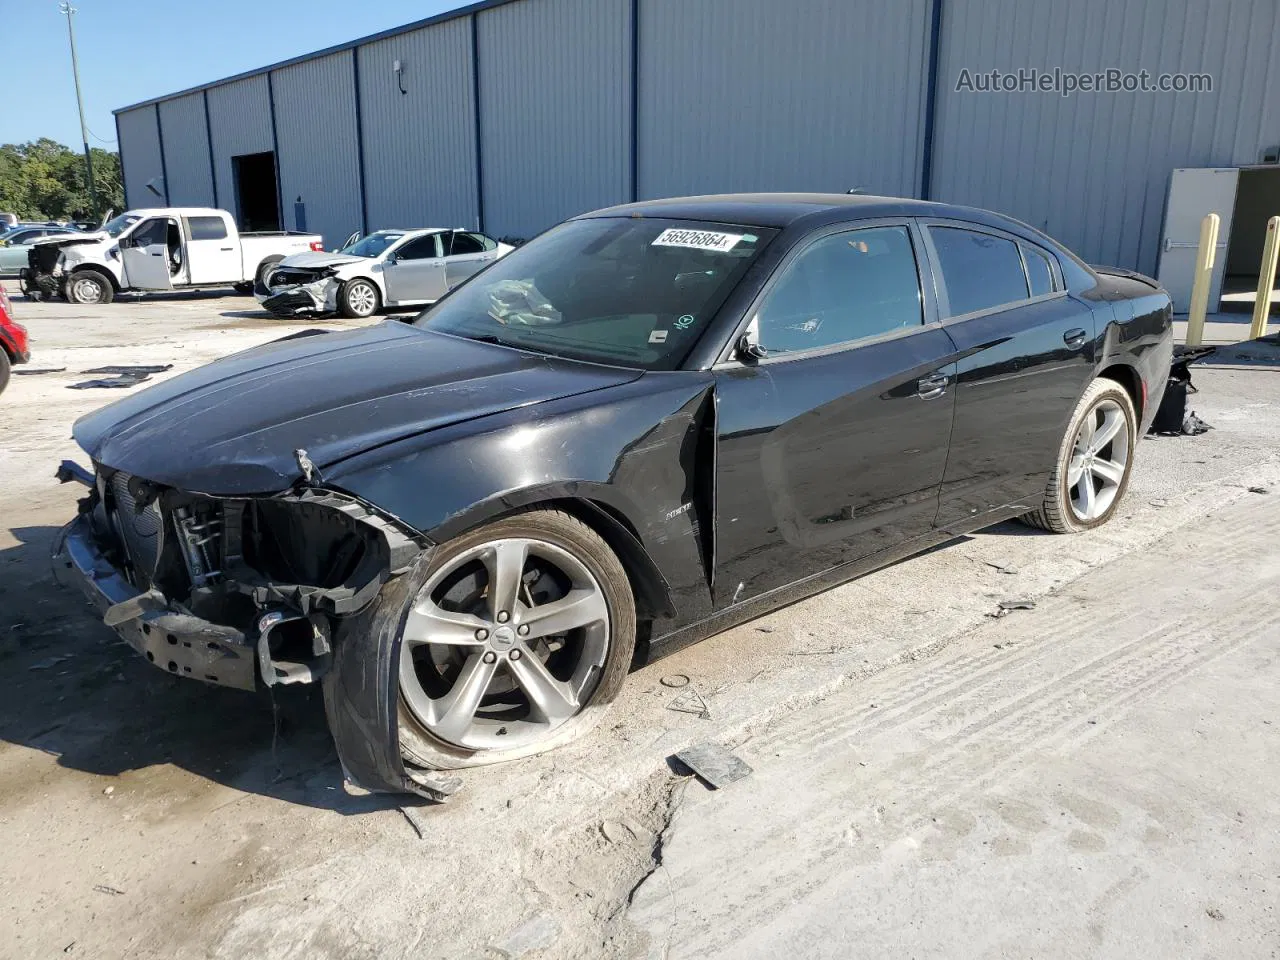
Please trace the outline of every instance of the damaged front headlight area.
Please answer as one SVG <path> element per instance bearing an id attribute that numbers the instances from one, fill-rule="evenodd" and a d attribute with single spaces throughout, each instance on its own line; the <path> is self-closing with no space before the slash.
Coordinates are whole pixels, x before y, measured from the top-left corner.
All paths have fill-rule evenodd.
<path id="1" fill-rule="evenodd" d="M 340 285 L 333 268 L 309 269 L 281 267 L 269 272 L 265 278 L 266 286 L 256 291 L 258 299 L 265 309 L 278 316 L 288 317 L 312 313 L 331 313 L 336 311 L 338 290 Z"/>
<path id="2" fill-rule="evenodd" d="M 332 664 L 333 639 L 342 619 L 368 607 L 386 581 L 409 567 L 425 544 L 411 531 L 348 494 L 316 488 L 300 488 L 270 497 L 218 498 L 166 488 L 123 472 L 99 467 L 94 475 L 65 464 L 59 475 L 91 486 L 77 517 L 65 532 L 58 558 L 78 575 L 88 597 L 103 611 L 103 620 L 149 661 L 176 674 L 243 689 L 319 680 Z"/>

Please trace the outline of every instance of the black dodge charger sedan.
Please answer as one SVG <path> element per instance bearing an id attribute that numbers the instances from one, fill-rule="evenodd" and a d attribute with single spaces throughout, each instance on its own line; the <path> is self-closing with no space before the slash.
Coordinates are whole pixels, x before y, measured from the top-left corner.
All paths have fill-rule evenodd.
<path id="1" fill-rule="evenodd" d="M 583 735 L 615 697 L 631 665 L 952 538 L 1011 517 L 1063 534 L 1105 524 L 1124 496 L 1136 447 L 1163 394 L 1172 354 L 1170 297 L 1150 279 L 1127 271 L 1091 268 L 1041 232 L 993 212 L 865 195 L 733 195 L 653 201 L 600 210 L 560 224 L 486 269 L 415 319 L 337 333 L 307 332 L 237 354 L 128 397 L 77 421 L 74 432 L 94 471 L 64 463 L 60 474 L 90 487 L 60 550 L 114 630 L 149 660 L 176 675 L 238 688 L 319 680 L 346 776 L 368 789 L 447 793 L 452 778 L 430 772 L 526 756 Z"/>

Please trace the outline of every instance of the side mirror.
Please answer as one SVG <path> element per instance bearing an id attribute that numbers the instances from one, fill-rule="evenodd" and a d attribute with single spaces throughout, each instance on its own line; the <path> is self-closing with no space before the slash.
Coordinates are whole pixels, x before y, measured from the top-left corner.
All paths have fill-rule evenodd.
<path id="1" fill-rule="evenodd" d="M 395 253 L 389 253 L 385 259 L 385 265 L 392 265 L 396 264 L 398 259 Z"/>
<path id="2" fill-rule="evenodd" d="M 755 340 L 750 333 L 744 333 L 738 340 L 735 346 L 735 352 L 741 360 L 758 360 L 768 357 L 768 350 Z"/>

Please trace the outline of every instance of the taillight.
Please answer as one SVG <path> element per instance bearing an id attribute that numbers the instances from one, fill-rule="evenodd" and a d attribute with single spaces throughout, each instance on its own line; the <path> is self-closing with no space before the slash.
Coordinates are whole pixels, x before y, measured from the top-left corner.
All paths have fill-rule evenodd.
<path id="1" fill-rule="evenodd" d="M 323 252 L 324 248 L 322 239 L 321 240 L 313 241 L 309 244 L 311 252 Z"/>

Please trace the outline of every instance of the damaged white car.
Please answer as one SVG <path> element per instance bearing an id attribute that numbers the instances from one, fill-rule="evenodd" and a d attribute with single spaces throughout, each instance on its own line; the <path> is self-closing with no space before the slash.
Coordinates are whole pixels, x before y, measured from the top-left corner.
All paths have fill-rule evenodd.
<path id="1" fill-rule="evenodd" d="M 479 233 L 447 228 L 423 228 L 411 230 L 384 229 L 354 241 L 337 252 L 303 253 L 282 259 L 255 287 L 255 295 L 265 308 L 279 316 L 338 312 L 349 318 L 367 318 L 383 307 L 418 306 L 435 302 L 447 292 L 514 248 Z"/>

